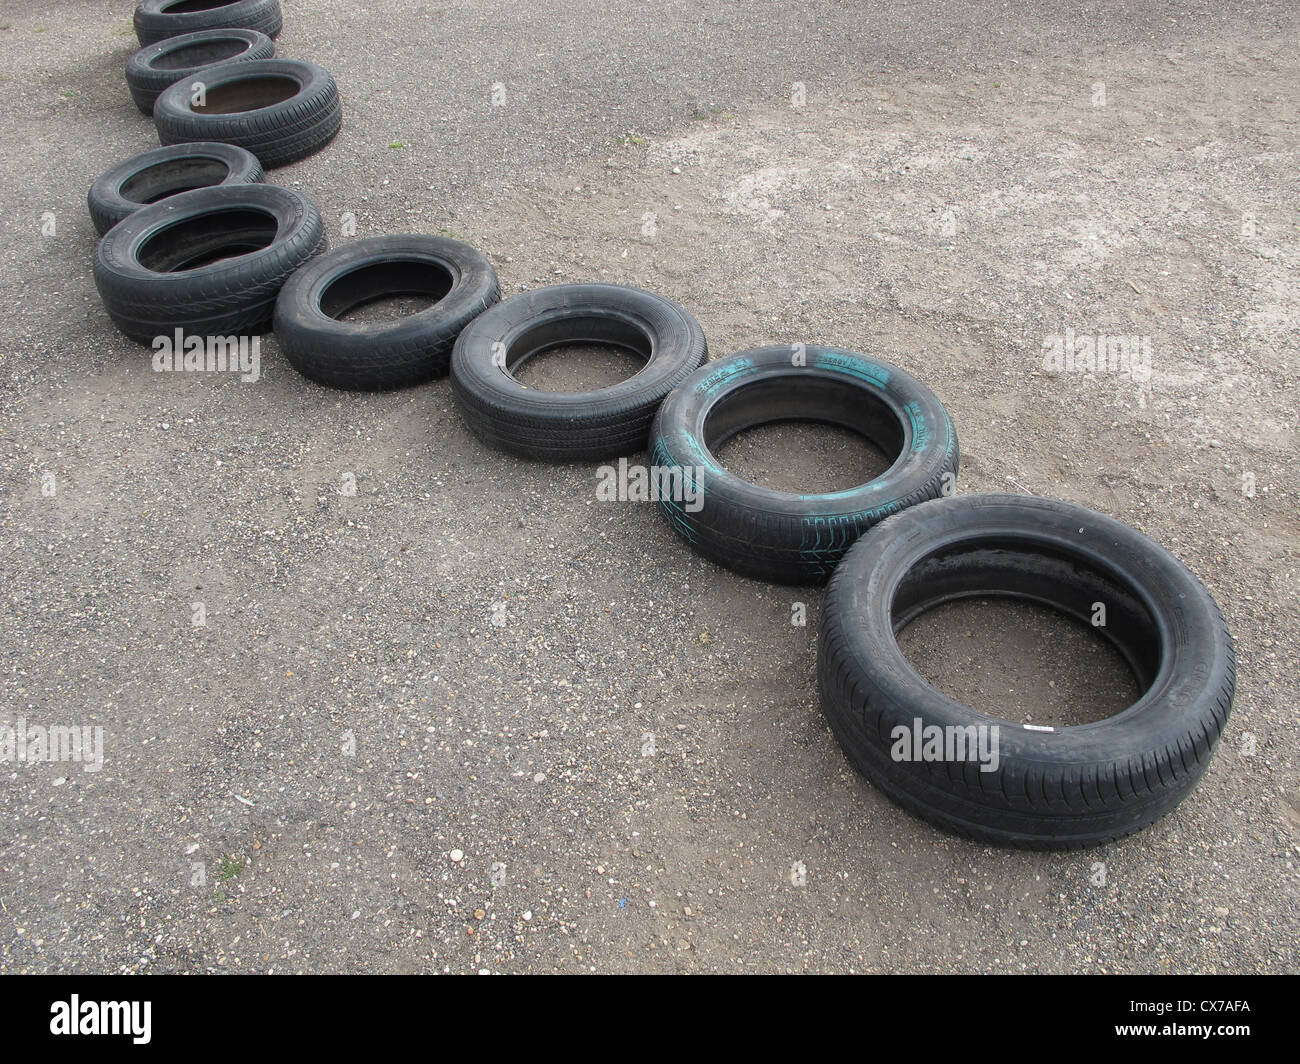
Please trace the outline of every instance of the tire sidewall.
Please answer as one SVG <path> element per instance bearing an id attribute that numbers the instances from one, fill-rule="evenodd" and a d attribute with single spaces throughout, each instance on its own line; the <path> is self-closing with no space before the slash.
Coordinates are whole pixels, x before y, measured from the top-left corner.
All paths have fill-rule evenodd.
<path id="1" fill-rule="evenodd" d="M 216 291 L 228 285 L 247 285 L 250 274 L 256 274 L 261 263 L 274 258 L 285 245 L 300 242 L 312 243 L 321 226 L 318 212 L 308 198 L 294 190 L 266 184 L 251 184 L 239 186 L 218 186 L 185 192 L 139 209 L 107 233 L 96 250 L 95 276 L 106 299 L 116 292 L 136 298 L 143 289 L 155 300 L 183 299 L 199 284 Z M 165 229 L 216 210 L 237 210 L 246 206 L 272 215 L 278 231 L 268 247 L 200 268 L 173 273 L 156 272 L 143 266 L 137 257 L 141 246 Z"/>
<path id="2" fill-rule="evenodd" d="M 805 521 L 860 526 L 876 523 L 907 505 L 908 496 L 946 472 L 957 473 L 958 440 L 949 414 L 931 390 L 895 366 L 846 349 L 804 345 L 805 366 L 794 365 L 791 345 L 778 345 L 750 350 L 706 365 L 681 384 L 662 404 L 651 432 L 652 450 L 663 463 L 698 470 L 710 505 L 721 503 L 729 508 Z M 704 443 L 705 422 L 717 405 L 746 386 L 784 376 L 796 380 L 815 376 L 856 388 L 888 407 L 898 419 L 902 432 L 902 450 L 885 472 L 867 483 L 837 492 L 799 494 L 763 488 L 728 472 Z"/>
<path id="3" fill-rule="evenodd" d="M 201 69 L 205 91 L 210 91 L 238 81 L 267 77 L 290 77 L 298 83 L 298 91 L 291 97 L 261 108 L 222 114 L 206 114 L 194 111 L 189 104 L 192 95 L 191 86 L 183 79 L 162 90 L 154 106 L 154 118 L 162 137 L 179 135 L 192 140 L 191 132 L 200 133 L 205 128 L 210 129 L 215 140 L 235 123 L 243 126 L 260 120 L 269 123 L 294 117 L 293 112 L 303 99 L 329 86 L 334 86 L 333 76 L 323 68 L 309 61 L 278 59 L 228 62 Z"/>
<path id="4" fill-rule="evenodd" d="M 867 673 L 874 691 L 873 708 L 881 714 L 880 735 L 917 721 L 940 726 L 998 725 L 1001 762 L 1061 767 L 1119 762 L 1179 743 L 1222 692 L 1222 676 L 1230 672 L 1233 652 L 1216 605 L 1202 584 L 1174 557 L 1134 528 L 1075 504 L 1018 496 L 971 496 L 931 501 L 890 518 L 864 536 L 849 550 L 831 581 L 824 605 L 826 615 L 838 614 L 836 626 L 845 636 L 849 657 Z M 1046 549 L 1070 553 L 1133 589 L 1162 633 L 1162 663 L 1150 688 L 1120 714 L 1089 724 L 1044 731 L 986 715 L 951 699 L 925 681 L 907 661 L 892 630 L 891 605 L 899 582 L 915 563 L 938 549 L 979 538 L 994 539 L 1011 532 Z"/>
<path id="5" fill-rule="evenodd" d="M 143 112 L 152 116 L 153 106 L 162 92 L 173 84 L 187 79 L 209 67 L 275 58 L 275 44 L 267 35 L 257 30 L 236 27 L 200 30 L 164 39 L 142 47 L 128 59 L 125 74 L 132 97 Z M 222 39 L 243 41 L 245 46 L 243 52 L 213 62 L 180 68 L 160 68 L 153 65 L 159 58 L 177 51 Z"/>
<path id="6" fill-rule="evenodd" d="M 706 350 L 703 331 L 688 310 L 670 299 L 642 289 L 610 285 L 564 285 L 524 292 L 498 303 L 474 320 L 459 336 L 452 355 L 452 379 L 460 394 L 468 393 L 506 408 L 580 418 L 601 416 L 603 412 L 640 400 L 657 402 L 703 359 Z M 651 356 L 641 370 L 617 384 L 585 392 L 547 392 L 528 388 L 496 364 L 493 353 L 504 343 L 506 351 L 531 329 L 575 312 L 616 319 L 633 326 L 650 337 Z"/>
<path id="7" fill-rule="evenodd" d="M 191 12 L 167 12 L 164 7 L 175 0 L 140 0 L 134 14 L 133 23 L 139 42 L 145 46 L 180 35 L 212 28 L 238 27 L 258 28 L 265 23 L 269 37 L 279 32 L 281 21 L 278 0 L 240 0 L 220 7 Z"/>
<path id="8" fill-rule="evenodd" d="M 122 187 L 132 178 L 150 168 L 182 159 L 207 159 L 224 163 L 229 167 L 227 175 L 216 187 L 262 183 L 265 174 L 256 156 L 237 146 L 215 142 L 190 142 L 183 144 L 157 148 L 123 161 L 101 174 L 91 186 L 87 199 L 92 218 L 102 217 L 116 225 L 126 218 L 152 204 L 142 204 L 125 198 L 121 193 Z M 157 202 L 164 202 L 174 197 L 167 197 Z"/>
<path id="9" fill-rule="evenodd" d="M 438 334 L 459 332 L 465 318 L 476 310 L 497 289 L 497 275 L 485 255 L 467 244 L 440 237 L 411 235 L 375 237 L 356 241 L 315 259 L 289 279 L 278 297 L 275 316 L 276 333 L 292 336 L 292 346 L 400 345 L 421 337 L 437 340 Z M 371 323 L 343 322 L 324 313 L 320 299 L 329 286 L 348 274 L 393 260 L 438 265 L 452 275 L 452 285 L 447 295 L 428 308 L 391 322 Z"/>

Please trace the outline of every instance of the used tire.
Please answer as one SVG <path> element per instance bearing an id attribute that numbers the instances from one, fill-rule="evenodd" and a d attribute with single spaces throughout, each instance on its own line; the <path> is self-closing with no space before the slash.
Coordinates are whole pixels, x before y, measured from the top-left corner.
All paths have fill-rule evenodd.
<path id="1" fill-rule="evenodd" d="M 90 188 L 87 199 L 89 211 L 97 232 L 102 236 L 122 220 L 147 205 L 187 191 L 211 186 L 259 183 L 264 179 L 263 170 L 256 157 L 243 149 L 228 144 L 194 143 L 155 149 L 119 163 L 100 176 Z"/>
<path id="2" fill-rule="evenodd" d="M 195 141 L 215 141 L 236 144 L 255 154 L 266 169 L 283 166 L 314 154 L 332 140 L 341 127 L 342 107 L 333 76 L 315 64 L 294 60 L 272 59 L 209 66 L 193 79 L 175 83 L 160 94 L 154 106 L 153 117 L 163 145 Z M 193 82 L 202 83 L 202 102 L 196 105 Z"/>
<path id="3" fill-rule="evenodd" d="M 241 28 L 255 30 L 274 39 L 282 29 L 282 14 L 278 0 L 143 0 L 136 6 L 133 22 L 139 42 L 143 46 L 169 38 L 204 30 L 223 28 Z"/>
<path id="4" fill-rule="evenodd" d="M 274 58 L 275 46 L 270 37 L 253 29 L 224 28 L 196 32 L 166 39 L 144 47 L 133 54 L 126 67 L 126 79 L 130 93 L 138 108 L 151 117 L 156 99 L 167 88 L 176 82 L 185 80 L 205 68 L 226 63 L 253 61 Z"/>
<path id="5" fill-rule="evenodd" d="M 306 196 L 293 190 L 264 184 L 207 188 L 186 192 L 139 210 L 113 228 L 97 246 L 94 265 L 95 280 L 106 309 L 117 327 L 130 338 L 146 343 L 178 329 L 189 335 L 238 336 L 265 331 L 270 325 L 277 293 L 291 274 L 328 246 L 318 211 Z"/>
<path id="6" fill-rule="evenodd" d="M 1097 844 L 1137 831 L 1166 814 L 1190 792 L 1204 771 L 1228 719 L 1235 686 L 1234 648 L 1217 605 L 1200 582 L 1170 553 L 1125 524 L 1072 503 L 1037 497 L 984 495 L 930 501 L 892 517 L 865 535 L 846 555 L 827 590 L 819 639 L 818 676 L 821 703 L 833 732 L 851 762 L 884 793 L 912 812 L 948 830 L 996 845 L 1060 850 Z M 956 598 L 1004 595 L 1050 606 L 1089 625 L 1098 602 L 1106 604 L 1106 624 L 1098 629 L 1126 659 L 1144 693 L 1118 716 L 1079 726 L 1055 729 L 990 718 L 945 696 L 915 673 L 898 645 L 895 634 L 921 613 Z M 958 736 L 978 726 L 995 727 L 996 761 L 955 756 L 956 742 L 938 759 L 906 755 L 912 736 Z"/>
<path id="7" fill-rule="evenodd" d="M 901 509 L 950 491 L 959 463 L 957 435 L 945 407 L 927 387 L 898 368 L 857 353 L 836 348 L 797 344 L 757 348 L 705 365 L 673 392 L 661 406 L 651 434 L 651 459 L 657 469 L 681 470 L 702 497 L 702 506 L 686 506 L 681 498 L 661 497 L 658 505 L 674 529 L 700 553 L 742 574 L 781 583 L 812 584 L 825 582 L 841 557 L 865 530 Z M 716 448 L 738 433 L 768 422 L 800 419 L 834 424 L 858 433 L 895 461 L 880 477 L 852 489 L 820 494 L 799 494 L 762 488 L 725 470 L 715 456 Z"/>
<path id="8" fill-rule="evenodd" d="M 482 314 L 462 332 L 452 353 L 451 376 L 454 395 L 467 424 L 483 441 L 512 454 L 555 461 L 593 460 L 624 455 L 644 449 L 653 415 L 666 395 L 703 362 L 708 350 L 699 324 L 682 306 L 652 292 L 622 286 L 581 284 L 550 287 L 513 296 Z M 549 392 L 525 388 L 511 373 L 529 359 L 551 348 L 572 344 L 597 344 L 630 350 L 648 360 L 635 375 L 613 386 L 582 393 Z"/>
<path id="9" fill-rule="evenodd" d="M 319 256 L 287 281 L 277 300 L 274 324 L 276 338 L 290 363 L 306 377 L 334 387 L 371 390 L 397 388 L 422 383 L 448 372 L 452 347 L 463 328 L 500 297 L 496 273 L 486 256 L 466 244 L 437 236 L 382 236 L 358 241 Z M 382 298 L 403 295 L 433 297 L 434 305 L 411 315 L 381 323 L 344 322 L 337 319 L 358 306 Z"/>

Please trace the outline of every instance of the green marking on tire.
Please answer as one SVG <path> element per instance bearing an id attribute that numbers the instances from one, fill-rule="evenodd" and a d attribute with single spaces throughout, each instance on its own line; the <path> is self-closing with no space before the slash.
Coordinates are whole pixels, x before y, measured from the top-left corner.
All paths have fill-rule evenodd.
<path id="1" fill-rule="evenodd" d="M 884 367 L 863 358 L 823 352 L 817 355 L 816 365 L 841 372 L 882 389 L 886 387 L 891 376 L 890 371 Z"/>
<path id="2" fill-rule="evenodd" d="M 904 410 L 909 420 L 912 431 L 912 443 L 910 449 L 913 454 L 922 450 L 929 444 L 931 438 L 931 431 L 920 404 L 917 400 L 904 405 Z"/>
<path id="3" fill-rule="evenodd" d="M 732 359 L 697 384 L 694 389 L 697 394 L 706 394 L 717 390 L 735 376 L 746 373 L 753 369 L 753 361 L 749 358 Z"/>

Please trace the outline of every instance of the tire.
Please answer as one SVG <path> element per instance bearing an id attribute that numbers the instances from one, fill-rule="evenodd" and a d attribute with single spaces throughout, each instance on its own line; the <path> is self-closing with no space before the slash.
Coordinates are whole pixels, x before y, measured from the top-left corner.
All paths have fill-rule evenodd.
<path id="1" fill-rule="evenodd" d="M 175 83 L 160 94 L 154 106 L 154 119 L 162 144 L 198 141 L 216 141 L 235 144 L 255 153 L 266 170 L 283 166 L 314 154 L 331 141 L 341 128 L 342 106 L 333 77 L 316 64 L 294 60 L 272 59 L 207 66 L 196 78 Z M 203 83 L 208 111 L 196 111 L 192 102 L 194 80 Z"/>
<path id="2" fill-rule="evenodd" d="M 251 153 L 232 145 L 212 143 L 194 143 L 155 149 L 119 163 L 100 176 L 90 188 L 87 198 L 89 212 L 97 232 L 102 236 L 122 220 L 147 205 L 181 193 L 204 187 L 261 183 L 265 177 L 261 165 Z"/>
<path id="3" fill-rule="evenodd" d="M 841 557 L 865 530 L 897 511 L 950 491 L 959 463 L 957 434 L 945 407 L 927 387 L 900 369 L 849 350 L 800 344 L 757 348 L 704 366 L 668 397 L 659 411 L 651 435 L 652 465 L 678 471 L 694 492 L 659 499 L 660 509 L 676 532 L 701 554 L 743 575 L 785 584 L 824 584 Z M 798 494 L 767 489 L 748 482 L 724 469 L 715 456 L 716 448 L 740 431 L 778 420 L 808 420 L 840 425 L 864 436 L 885 454 L 898 457 L 880 477 L 852 489 L 820 494 Z M 691 505 L 690 496 L 703 494 L 700 506 Z"/>
<path id="4" fill-rule="evenodd" d="M 274 39 L 282 29 L 282 14 L 278 0 L 181 0 L 143 0 L 136 6 L 133 22 L 139 43 L 144 46 L 169 38 L 204 30 L 236 28 L 252 29 Z"/>
<path id="5" fill-rule="evenodd" d="M 255 30 L 231 28 L 201 31 L 163 40 L 140 49 L 128 61 L 125 74 L 130 93 L 138 108 L 146 115 L 152 116 L 154 103 L 164 89 L 210 66 L 274 58 L 275 46 L 270 37 Z"/>
<path id="6" fill-rule="evenodd" d="M 128 337 L 146 343 L 179 330 L 191 335 L 239 336 L 266 331 L 270 324 L 278 291 L 292 273 L 328 246 L 318 210 L 299 191 L 263 184 L 198 189 L 143 208 L 114 227 L 97 246 L 94 265 L 95 280 L 106 309 L 116 326 Z M 223 253 L 231 257 L 212 260 Z"/>
<path id="7" fill-rule="evenodd" d="M 666 395 L 700 365 L 708 353 L 704 335 L 696 320 L 679 304 L 645 290 L 609 285 L 563 285 L 515 295 L 482 314 L 463 331 L 452 352 L 451 377 L 455 400 L 469 427 L 488 444 L 515 455 L 560 462 L 603 459 L 644 450 L 652 417 Z M 526 389 L 511 373 L 529 359 L 550 348 L 584 342 L 628 349 L 648 359 L 646 365 L 630 378 L 612 386 L 579 394 Z"/>
<path id="8" fill-rule="evenodd" d="M 1235 682 L 1234 648 L 1218 608 L 1206 589 L 1177 559 L 1137 531 L 1111 518 L 1058 499 L 986 494 L 923 503 L 881 523 L 850 549 L 828 586 L 819 637 L 818 680 L 822 706 L 836 738 L 854 766 L 894 801 L 933 824 L 980 841 L 1022 848 L 1065 849 L 1099 844 L 1138 831 L 1166 814 L 1188 795 L 1204 771 L 1230 714 Z M 1103 721 L 1056 730 L 991 718 L 959 704 L 926 683 L 911 667 L 895 640 L 897 632 L 925 610 L 958 598 L 994 594 L 1046 604 L 1088 625 L 1096 602 L 1106 603 L 1104 634 L 1127 660 L 1144 692 L 1132 706 Z M 997 760 L 954 756 L 949 760 L 900 760 L 919 722 L 920 728 L 996 727 Z"/>
<path id="9" fill-rule="evenodd" d="M 422 383 L 448 373 L 452 347 L 463 328 L 500 297 L 496 272 L 483 254 L 468 245 L 442 237 L 411 235 L 379 237 L 357 241 L 315 259 L 288 280 L 277 299 L 274 326 L 277 341 L 291 364 L 307 378 L 335 387 L 365 390 L 393 389 Z M 437 301 L 425 310 L 391 321 L 373 324 L 338 321 L 339 315 L 378 298 L 411 294 L 432 295 Z"/>

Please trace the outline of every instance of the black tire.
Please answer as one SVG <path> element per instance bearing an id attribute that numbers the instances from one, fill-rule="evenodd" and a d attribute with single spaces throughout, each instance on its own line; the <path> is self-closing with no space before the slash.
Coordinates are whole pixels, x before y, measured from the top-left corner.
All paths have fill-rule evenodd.
<path id="1" fill-rule="evenodd" d="M 651 434 L 651 456 L 654 467 L 681 470 L 703 497 L 698 507 L 679 497 L 661 497 L 660 508 L 674 529 L 701 554 L 746 576 L 788 584 L 823 584 L 841 557 L 865 530 L 899 510 L 951 491 L 959 464 L 957 435 L 945 407 L 928 388 L 900 369 L 857 353 L 836 348 L 796 344 L 758 348 L 707 364 L 689 378 L 662 404 Z M 867 484 L 833 493 L 801 494 L 771 490 L 745 481 L 720 466 L 714 450 L 738 432 L 781 419 L 833 423 L 861 434 L 886 455 L 897 456 L 888 470 Z"/>
<path id="2" fill-rule="evenodd" d="M 486 443 L 515 455 L 561 462 L 609 458 L 644 450 L 653 415 L 666 395 L 702 363 L 707 354 L 705 336 L 695 319 L 679 304 L 645 290 L 611 285 L 563 285 L 515 295 L 482 314 L 463 331 L 452 353 L 451 378 L 456 401 L 469 427 Z M 582 393 L 547 392 L 523 387 L 511 372 L 532 357 L 557 346 L 585 343 L 599 344 L 627 349 L 647 359 L 646 365 L 633 376 L 613 386 Z"/>
<path id="3" fill-rule="evenodd" d="M 274 324 L 275 336 L 288 361 L 304 376 L 332 387 L 366 390 L 392 389 L 423 383 L 448 372 L 452 347 L 463 328 L 500 297 L 496 273 L 486 256 L 466 244 L 436 236 L 406 235 L 378 237 L 357 241 L 316 258 L 287 281 L 277 300 Z M 399 295 L 432 296 L 437 302 L 423 310 L 385 323 L 339 322 L 338 317 L 372 300 Z"/>
<path id="4" fill-rule="evenodd" d="M 154 106 L 154 120 L 163 144 L 199 141 L 216 141 L 240 145 L 255 154 L 266 169 L 280 167 L 312 155 L 331 141 L 341 127 L 342 107 L 333 76 L 315 64 L 295 60 L 271 59 L 225 64 L 204 68 L 197 76 L 175 83 L 161 93 Z M 195 82 L 203 84 L 206 110 L 196 110 L 192 101 Z"/>
<path id="5" fill-rule="evenodd" d="M 1138 831 L 1167 813 L 1189 793 L 1204 771 L 1228 719 L 1236 681 L 1233 645 L 1217 605 L 1202 585 L 1173 555 L 1120 521 L 1060 500 L 1010 495 L 984 495 L 930 501 L 891 518 L 864 536 L 843 559 L 827 590 L 819 640 L 818 677 L 821 702 L 833 732 L 852 764 L 887 795 L 912 812 L 946 829 L 992 844 L 1039 849 L 1065 849 L 1098 844 Z M 913 671 L 895 636 L 913 618 L 946 601 L 978 595 L 1009 596 L 1051 606 L 1088 625 L 1096 602 L 1106 603 L 1104 634 L 1127 661 L 1144 692 L 1132 706 L 1107 720 L 1055 730 L 991 718 L 949 699 Z M 997 759 L 895 760 L 908 752 L 902 728 L 915 734 L 918 720 L 921 728 L 997 727 Z"/>
<path id="6" fill-rule="evenodd" d="M 241 28 L 255 30 L 274 39 L 282 29 L 282 14 L 278 0 L 168 0 L 143 0 L 136 7 L 133 23 L 139 41 L 142 47 L 169 38 L 204 30 L 224 28 Z"/>
<path id="7" fill-rule="evenodd" d="M 270 324 L 278 291 L 291 274 L 327 247 L 326 234 L 317 209 L 305 196 L 294 190 L 263 184 L 206 188 L 181 194 L 139 210 L 113 228 L 97 246 L 94 265 L 95 280 L 106 309 L 117 327 L 130 338 L 146 343 L 179 329 L 190 335 L 239 336 L 266 331 Z"/>
<path id="8" fill-rule="evenodd" d="M 265 175 L 256 157 L 243 149 L 228 144 L 194 143 L 155 149 L 119 163 L 100 176 L 90 188 L 87 199 L 89 211 L 97 232 L 102 236 L 122 220 L 145 206 L 181 193 L 204 187 L 261 183 Z"/>
<path id="9" fill-rule="evenodd" d="M 141 48 L 128 61 L 125 74 L 130 93 L 138 108 L 146 115 L 152 116 L 155 100 L 166 88 L 210 66 L 236 62 L 245 62 L 274 58 L 275 46 L 270 37 L 255 30 L 235 28 L 202 31 L 166 39 Z"/>

